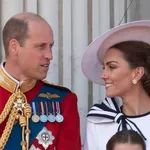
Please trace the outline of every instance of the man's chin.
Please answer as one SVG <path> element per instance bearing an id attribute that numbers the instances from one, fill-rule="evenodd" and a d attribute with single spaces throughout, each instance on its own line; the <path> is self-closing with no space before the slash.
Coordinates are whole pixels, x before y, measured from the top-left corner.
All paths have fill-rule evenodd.
<path id="1" fill-rule="evenodd" d="M 45 77 L 41 77 L 43 78 L 39 78 L 38 80 L 45 80 L 47 78 Z"/>
<path id="2" fill-rule="evenodd" d="M 46 75 L 41 76 L 37 77 L 37 80 L 44 80 L 46 77 Z"/>

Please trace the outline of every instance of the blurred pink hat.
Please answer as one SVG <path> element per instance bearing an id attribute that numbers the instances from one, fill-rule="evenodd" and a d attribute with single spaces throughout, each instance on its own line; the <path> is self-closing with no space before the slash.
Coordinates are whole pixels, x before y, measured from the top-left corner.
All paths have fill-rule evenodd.
<path id="1" fill-rule="evenodd" d="M 104 81 L 101 78 L 101 74 L 103 70 L 103 59 L 106 52 L 109 48 L 115 44 L 125 41 L 142 41 L 147 43 L 150 44 L 150 20 L 140 20 L 142 21 L 137 21 L 131 22 L 117 26 L 107 31 L 92 42 L 86 49 L 83 56 L 82 61 L 82 65 L 81 63 L 83 73 L 88 79 L 95 83 L 99 84 L 104 85 Z"/>

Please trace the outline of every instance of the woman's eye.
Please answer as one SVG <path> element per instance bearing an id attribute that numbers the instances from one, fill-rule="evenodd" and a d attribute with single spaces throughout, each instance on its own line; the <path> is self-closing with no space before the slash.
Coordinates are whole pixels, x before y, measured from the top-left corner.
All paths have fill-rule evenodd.
<path id="1" fill-rule="evenodd" d="M 114 66 L 109 66 L 110 69 L 116 69 L 118 67 Z"/>

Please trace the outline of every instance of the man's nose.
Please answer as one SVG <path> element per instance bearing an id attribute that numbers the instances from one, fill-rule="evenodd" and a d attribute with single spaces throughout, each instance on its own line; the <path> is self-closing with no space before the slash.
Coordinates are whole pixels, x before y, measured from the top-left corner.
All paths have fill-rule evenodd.
<path id="1" fill-rule="evenodd" d="M 45 58 L 49 59 L 50 60 L 54 59 L 53 58 L 52 49 L 48 50 L 47 50 L 45 54 Z"/>

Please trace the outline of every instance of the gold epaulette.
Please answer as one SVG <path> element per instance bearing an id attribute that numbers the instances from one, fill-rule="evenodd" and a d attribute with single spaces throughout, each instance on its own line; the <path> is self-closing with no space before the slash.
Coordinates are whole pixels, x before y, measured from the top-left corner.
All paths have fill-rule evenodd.
<path id="1" fill-rule="evenodd" d="M 71 92 L 71 90 L 67 88 L 62 85 L 58 85 L 51 83 L 50 84 L 47 80 L 43 80 L 44 83 L 49 86 L 62 90 L 66 91 Z"/>

